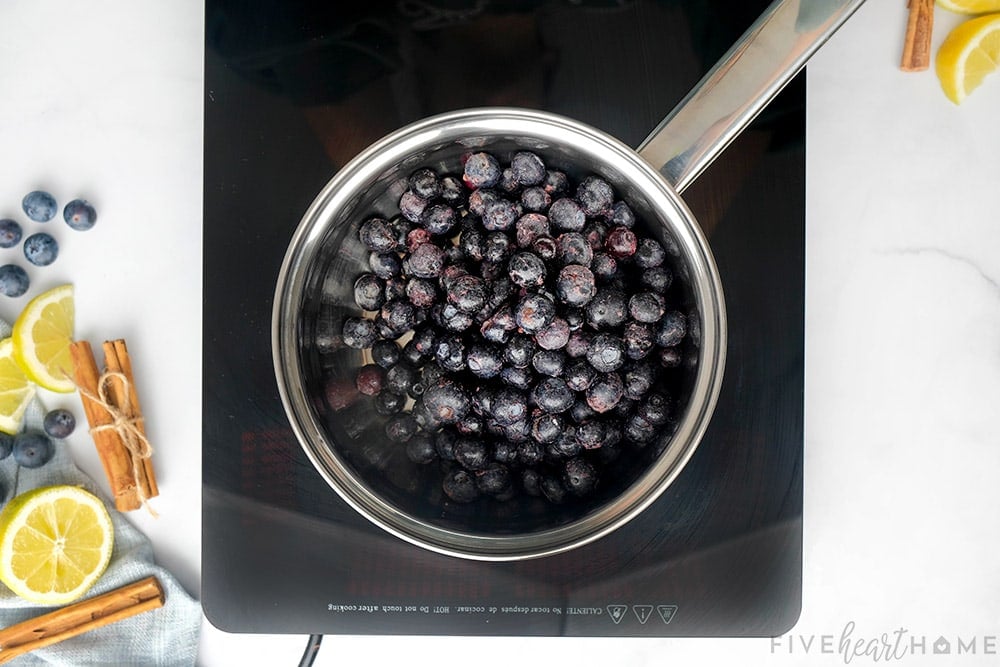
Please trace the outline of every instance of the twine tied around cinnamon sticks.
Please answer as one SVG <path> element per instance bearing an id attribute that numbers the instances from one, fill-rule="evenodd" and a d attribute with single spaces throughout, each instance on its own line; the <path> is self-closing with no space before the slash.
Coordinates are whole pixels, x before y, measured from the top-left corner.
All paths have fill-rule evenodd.
<path id="1" fill-rule="evenodd" d="M 120 511 L 130 511 L 144 506 L 155 517 L 155 512 L 147 501 L 158 494 L 151 458 L 153 451 L 145 432 L 144 422 L 136 393 L 130 358 L 124 341 L 120 339 L 103 343 L 106 371 L 100 373 L 91 347 L 87 341 L 75 341 L 70 347 L 74 365 L 74 381 L 78 388 L 93 439 L 110 485 L 116 508 Z"/>

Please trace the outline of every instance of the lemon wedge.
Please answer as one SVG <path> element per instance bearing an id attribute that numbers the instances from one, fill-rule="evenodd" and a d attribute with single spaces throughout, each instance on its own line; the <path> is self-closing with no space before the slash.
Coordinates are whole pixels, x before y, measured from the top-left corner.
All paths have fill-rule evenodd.
<path id="1" fill-rule="evenodd" d="M 114 532 L 109 513 L 100 499 L 83 489 L 75 486 L 60 485 L 39 488 L 19 495 L 10 501 L 0 514 L 0 580 L 19 596 L 34 603 L 45 605 L 62 605 L 81 598 L 106 570 L 113 550 Z"/>
<path id="2" fill-rule="evenodd" d="M 1000 13 L 971 19 L 960 24 L 946 37 L 939 49 L 936 58 L 936 72 L 946 96 L 956 104 L 960 104 L 973 90 L 981 84 L 984 78 L 1000 66 Z"/>
<path id="3" fill-rule="evenodd" d="M 947 10 L 958 13 L 969 14 L 980 14 L 1000 11 L 1000 0 L 937 0 L 937 5 Z"/>
<path id="4" fill-rule="evenodd" d="M 19 431 L 25 412 L 36 392 L 35 385 L 28 379 L 19 363 L 14 359 L 14 346 L 11 338 L 0 340 L 0 431 L 13 435 Z"/>
<path id="5" fill-rule="evenodd" d="M 74 333 L 74 294 L 72 285 L 67 284 L 49 290 L 37 296 L 28 303 L 15 322 L 12 333 L 14 356 L 30 379 L 40 386 L 55 392 L 69 393 L 76 389 L 73 379 L 73 364 L 70 349 Z"/>

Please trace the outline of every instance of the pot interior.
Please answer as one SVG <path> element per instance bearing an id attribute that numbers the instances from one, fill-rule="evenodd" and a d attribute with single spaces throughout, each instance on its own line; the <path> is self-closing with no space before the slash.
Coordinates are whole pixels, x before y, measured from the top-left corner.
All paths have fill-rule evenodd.
<path id="1" fill-rule="evenodd" d="M 630 150 L 605 137 L 562 136 L 548 125 L 513 121 L 492 123 L 477 118 L 472 128 L 454 120 L 388 138 L 345 167 L 317 199 L 300 226 L 279 281 L 275 322 L 279 382 L 294 427 L 316 468 L 348 502 L 379 525 L 408 540 L 436 550 L 474 556 L 519 557 L 553 552 L 597 537 L 635 515 L 661 492 L 687 461 L 707 423 L 718 389 L 724 345 L 724 317 L 715 268 L 685 207 L 661 180 Z M 668 303 L 688 316 L 689 334 L 680 347 L 682 362 L 677 368 L 664 369 L 658 385 L 673 401 L 672 417 L 651 443 L 641 446 L 622 440 L 613 461 L 605 465 L 596 494 L 557 505 L 523 493 L 503 502 L 486 496 L 467 504 L 452 503 L 441 490 L 444 462 L 411 463 L 404 446 L 387 439 L 384 429 L 387 418 L 375 412 L 373 399 L 358 394 L 353 386 L 357 369 L 371 361 L 369 352 L 345 347 L 340 336 L 344 318 L 364 315 L 353 300 L 353 283 L 368 267 L 368 251 L 357 238 L 359 225 L 374 214 L 389 219 L 399 215 L 397 203 L 411 171 L 427 166 L 442 174 L 462 175 L 463 156 L 475 150 L 486 150 L 505 163 L 520 149 L 538 153 L 549 168 L 565 171 L 574 184 L 591 173 L 605 177 L 637 214 L 637 230 L 662 242 L 675 278 L 667 294 Z"/>

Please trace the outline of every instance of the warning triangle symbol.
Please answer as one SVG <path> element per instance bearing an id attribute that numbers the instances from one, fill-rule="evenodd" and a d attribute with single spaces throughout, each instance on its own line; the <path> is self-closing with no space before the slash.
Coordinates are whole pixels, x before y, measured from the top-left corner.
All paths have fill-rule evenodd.
<path id="1" fill-rule="evenodd" d="M 623 619 L 628 608 L 627 605 L 608 605 L 607 610 L 615 624 L 619 624 Z"/>
<path id="2" fill-rule="evenodd" d="M 653 609 L 653 605 L 633 605 L 633 610 L 640 623 L 644 624 L 648 621 Z"/>
<path id="3" fill-rule="evenodd" d="M 658 605 L 657 610 L 664 624 L 669 624 L 677 610 L 677 605 Z"/>

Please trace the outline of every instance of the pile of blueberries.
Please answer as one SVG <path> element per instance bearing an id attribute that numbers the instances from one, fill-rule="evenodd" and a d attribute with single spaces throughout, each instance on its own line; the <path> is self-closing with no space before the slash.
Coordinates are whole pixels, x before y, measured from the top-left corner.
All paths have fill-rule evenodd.
<path id="1" fill-rule="evenodd" d="M 685 316 L 668 297 L 673 278 L 667 252 L 658 240 L 642 234 L 635 213 L 606 180 L 593 174 L 574 184 L 564 172 L 548 168 L 537 153 L 516 152 L 507 165 L 485 151 L 466 156 L 462 175 L 441 175 L 426 167 L 413 172 L 399 201 L 399 217 L 366 219 L 359 227 L 360 240 L 370 252 L 369 269 L 354 284 L 354 301 L 366 314 L 345 319 L 341 333 L 345 346 L 369 351 L 373 362 L 357 370 L 356 391 L 373 399 L 375 411 L 386 417 L 385 432 L 416 464 L 440 464 L 444 493 L 454 502 L 467 503 L 485 495 L 503 501 L 524 493 L 558 504 L 594 493 L 611 463 L 629 447 L 642 449 L 670 424 L 673 401 L 661 379 L 680 363 L 688 325 Z M 328 401 L 335 410 L 343 402 L 330 385 Z"/>
<path id="2" fill-rule="evenodd" d="M 47 266 L 55 261 L 59 252 L 58 242 L 50 233 L 38 232 L 27 236 L 23 241 L 23 253 L 26 260 L 34 266 Z M 27 217 L 34 222 L 45 223 L 55 217 L 58 209 L 56 200 L 50 193 L 43 191 L 34 191 L 27 194 L 22 201 L 22 209 Z M 64 206 L 63 217 L 67 225 L 74 230 L 81 231 L 89 230 L 96 222 L 97 216 L 94 207 L 84 199 L 74 199 Z M 0 294 L 12 297 L 19 297 L 28 290 L 30 283 L 28 275 L 21 266 L 12 263 L 0 266 Z M 22 242 L 23 228 L 17 221 L 8 218 L 0 220 L 0 248 L 13 248 Z"/>

